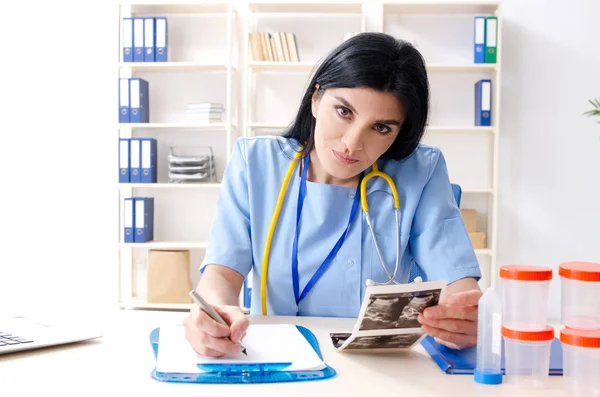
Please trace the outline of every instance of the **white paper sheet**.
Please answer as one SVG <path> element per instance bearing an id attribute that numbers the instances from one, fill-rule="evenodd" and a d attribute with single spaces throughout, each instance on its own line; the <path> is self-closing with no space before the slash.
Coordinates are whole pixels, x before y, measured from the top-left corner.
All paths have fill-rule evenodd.
<path id="1" fill-rule="evenodd" d="M 157 372 L 174 373 L 200 373 L 205 372 L 198 368 L 197 364 L 212 363 L 224 364 L 247 363 L 272 363 L 291 362 L 291 365 L 282 370 L 287 371 L 317 370 L 325 368 L 325 363 L 321 360 L 311 346 L 294 325 L 285 324 L 281 325 L 266 325 L 258 324 L 249 326 L 243 341 L 247 349 L 248 357 L 242 354 L 215 358 L 204 357 L 195 353 L 185 338 L 183 325 L 161 326 L 159 334 L 159 347 L 157 357 L 156 368 Z"/>

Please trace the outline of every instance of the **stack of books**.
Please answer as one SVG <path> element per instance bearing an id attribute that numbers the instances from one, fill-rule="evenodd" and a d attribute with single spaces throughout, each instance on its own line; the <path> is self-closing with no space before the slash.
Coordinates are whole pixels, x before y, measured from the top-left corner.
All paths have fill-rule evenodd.
<path id="1" fill-rule="evenodd" d="M 251 52 L 253 61 L 288 62 L 299 62 L 300 59 L 295 34 L 286 32 L 255 32 L 249 34 Z"/>
<path id="2" fill-rule="evenodd" d="M 203 123 L 219 123 L 223 122 L 223 117 L 224 111 L 223 104 L 221 103 L 203 102 L 205 103 L 195 103 L 187 105 L 186 114 L 187 118 Z"/>

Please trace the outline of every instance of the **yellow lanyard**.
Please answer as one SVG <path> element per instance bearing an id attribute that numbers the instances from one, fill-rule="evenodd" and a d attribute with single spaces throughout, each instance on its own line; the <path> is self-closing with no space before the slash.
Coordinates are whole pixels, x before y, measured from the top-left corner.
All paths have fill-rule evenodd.
<path id="1" fill-rule="evenodd" d="M 295 155 L 293 160 L 292 160 L 288 169 L 281 187 L 275 209 L 268 232 L 263 255 L 261 278 L 261 297 L 262 315 L 267 315 L 267 303 L 266 296 L 267 280 L 269 256 L 273 235 L 279 216 L 287 187 L 292 174 L 301 155 L 302 147 Z"/>

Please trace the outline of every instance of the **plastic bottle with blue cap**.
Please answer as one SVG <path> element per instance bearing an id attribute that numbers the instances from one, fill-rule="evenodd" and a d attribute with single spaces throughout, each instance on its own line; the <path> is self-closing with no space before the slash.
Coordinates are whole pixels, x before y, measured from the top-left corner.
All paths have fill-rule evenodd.
<path id="1" fill-rule="evenodd" d="M 481 297 L 478 304 L 478 323 L 477 356 L 476 367 L 474 371 L 474 379 L 477 383 L 486 384 L 501 384 L 503 375 L 501 367 L 502 345 L 502 337 L 501 333 L 502 325 L 502 306 L 501 301 L 496 292 L 493 288 L 488 288 Z"/>

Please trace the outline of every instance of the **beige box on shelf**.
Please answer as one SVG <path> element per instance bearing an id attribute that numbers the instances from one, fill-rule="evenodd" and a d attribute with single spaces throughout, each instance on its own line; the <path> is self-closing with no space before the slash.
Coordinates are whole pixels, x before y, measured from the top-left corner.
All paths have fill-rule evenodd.
<path id="1" fill-rule="evenodd" d="M 469 236 L 474 249 L 484 249 L 485 247 L 485 233 L 481 232 L 469 232 Z"/>
<path id="2" fill-rule="evenodd" d="M 190 303 L 191 299 L 188 294 L 192 287 L 192 283 L 190 273 L 190 254 L 189 250 L 148 250 L 148 256 L 147 279 L 147 303 Z"/>
<path id="3" fill-rule="evenodd" d="M 460 209 L 466 228 L 469 233 L 478 231 L 477 230 L 476 225 L 476 210 L 472 209 Z"/>

